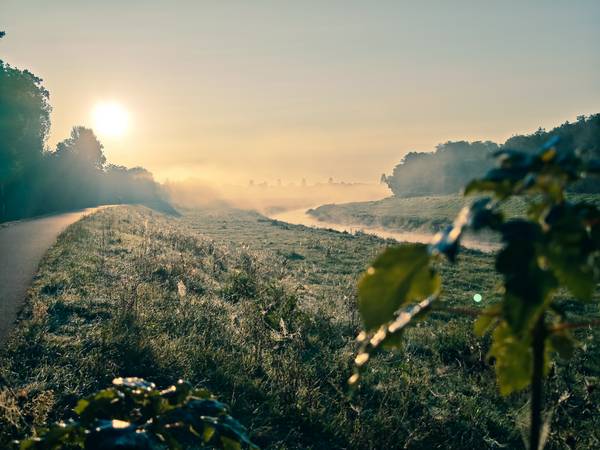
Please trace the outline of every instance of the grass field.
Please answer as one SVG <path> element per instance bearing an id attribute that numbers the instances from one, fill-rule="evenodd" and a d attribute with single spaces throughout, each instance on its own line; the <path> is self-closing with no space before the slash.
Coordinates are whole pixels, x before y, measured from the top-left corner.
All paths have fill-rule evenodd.
<path id="1" fill-rule="evenodd" d="M 108 384 L 114 376 L 141 376 L 164 386 L 182 377 L 212 390 L 221 400 L 231 404 L 233 414 L 251 430 L 253 441 L 268 449 L 351 448 L 362 449 L 403 448 L 416 449 L 523 448 L 519 429 L 525 428 L 527 394 L 517 394 L 504 399 L 498 395 L 492 369 L 485 357 L 490 342 L 473 337 L 470 319 L 453 319 L 438 313 L 408 331 L 403 351 L 384 354 L 371 363 L 363 384 L 353 396 L 345 389 L 356 347 L 354 339 L 359 329 L 355 292 L 356 279 L 369 262 L 389 242 L 373 237 L 306 228 L 270 220 L 256 213 L 227 209 L 188 210 L 179 218 L 164 216 L 142 207 L 116 207 L 102 211 L 71 226 L 44 257 L 19 326 L 1 354 L 0 370 L 11 386 L 0 389 L 0 447 L 46 421 L 69 417 L 76 399 Z M 548 402 L 552 426 L 548 449 L 600 447 L 600 419 L 597 408 L 600 397 L 600 352 L 598 331 L 582 330 L 577 333 L 581 344 L 573 360 L 553 367 L 548 383 Z M 490 275 L 492 256 L 467 250 L 457 266 L 443 265 L 445 301 L 455 305 L 472 304 L 474 292 L 484 295 L 483 307 L 498 298 L 495 279 Z M 599 314 L 597 302 L 578 309 L 564 297 L 563 304 L 574 318 Z"/>
<path id="2" fill-rule="evenodd" d="M 321 221 L 337 223 L 348 225 L 360 225 L 370 227 L 379 227 L 396 231 L 438 231 L 450 225 L 455 217 L 463 206 L 473 199 L 457 195 L 413 197 L 408 198 L 390 197 L 376 201 L 323 205 L 308 212 Z M 512 199 L 503 207 L 508 214 L 524 215 L 527 206 L 521 199 Z M 586 201 L 600 205 L 600 196 L 592 194 L 576 194 L 571 197 L 578 201 Z"/>

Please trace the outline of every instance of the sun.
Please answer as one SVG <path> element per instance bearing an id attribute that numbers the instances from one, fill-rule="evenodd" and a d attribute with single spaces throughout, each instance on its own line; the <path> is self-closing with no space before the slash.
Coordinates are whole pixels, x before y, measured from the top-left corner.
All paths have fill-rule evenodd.
<path id="1" fill-rule="evenodd" d="M 126 133 L 129 126 L 129 113 L 119 102 L 103 102 L 96 105 L 93 110 L 94 129 L 100 136 L 109 137 L 121 137 Z"/>

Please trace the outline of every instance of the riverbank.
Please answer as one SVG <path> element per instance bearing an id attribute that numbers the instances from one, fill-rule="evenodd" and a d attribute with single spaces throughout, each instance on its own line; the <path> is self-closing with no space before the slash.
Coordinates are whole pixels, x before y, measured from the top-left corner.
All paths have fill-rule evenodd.
<path id="1" fill-rule="evenodd" d="M 330 217 L 326 214 L 314 213 L 326 207 L 318 207 L 314 209 L 298 209 L 281 212 L 268 215 L 271 219 L 287 223 L 328 230 L 332 230 L 354 234 L 366 234 L 376 236 L 383 239 L 391 239 L 400 242 L 415 242 L 428 243 L 434 238 L 435 232 L 426 228 L 425 231 L 396 229 L 387 229 L 382 226 L 367 225 L 375 222 L 367 220 L 367 224 L 359 221 L 343 220 L 340 222 L 335 222 L 323 219 L 320 217 Z M 499 246 L 498 242 L 493 240 L 467 236 L 462 240 L 461 244 L 467 248 L 484 252 L 494 252 Z M 344 207 L 352 204 L 344 204 L 342 205 L 326 205 L 327 207 L 332 206 L 337 206 Z"/>
<path id="2" fill-rule="evenodd" d="M 430 196 L 403 198 L 397 197 L 390 197 L 376 201 L 343 203 L 322 205 L 307 211 L 307 215 L 316 221 L 327 225 L 334 224 L 348 228 L 382 230 L 387 232 L 432 234 L 441 231 L 450 225 L 463 206 L 473 201 L 473 197 L 465 197 L 458 195 L 447 195 L 443 196 Z M 514 198 L 501 207 L 507 216 L 521 216 L 526 215 L 527 205 L 524 201 L 518 198 Z M 595 204 L 600 206 L 600 194 L 570 194 L 569 197 L 579 202 L 584 201 Z"/>

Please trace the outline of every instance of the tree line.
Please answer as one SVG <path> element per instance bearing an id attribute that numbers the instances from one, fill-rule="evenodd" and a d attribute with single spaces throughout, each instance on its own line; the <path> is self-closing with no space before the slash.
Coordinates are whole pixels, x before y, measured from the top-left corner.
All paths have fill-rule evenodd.
<path id="1" fill-rule="evenodd" d="M 151 173 L 142 167 L 128 168 L 107 163 L 102 145 L 91 129 L 76 125 L 68 138 L 57 144 L 55 149 L 45 148 L 50 128 L 50 111 L 49 92 L 43 86 L 42 79 L 27 70 L 21 70 L 8 64 L 0 59 L 0 222 L 58 211 L 88 207 L 104 204 L 127 203 L 141 203 L 164 210 L 171 210 L 160 185 L 155 182 Z"/>
<path id="2" fill-rule="evenodd" d="M 532 154 L 553 136 L 560 138 L 557 145 L 560 149 L 576 149 L 581 152 L 584 159 L 600 159 L 600 113 L 588 116 L 579 116 L 575 122 L 567 122 L 549 131 L 540 128 L 536 132 L 526 135 L 516 135 L 510 138 L 502 145 L 489 141 L 481 141 L 469 142 L 465 141 L 447 142 L 436 146 L 435 152 L 409 152 L 393 170 L 391 175 L 382 175 L 381 181 L 387 184 L 395 196 L 402 197 L 451 194 L 458 193 L 469 179 L 480 178 L 492 167 L 494 154 L 501 150 L 516 150 Z M 570 187 L 571 191 L 585 193 L 600 193 L 600 186 L 595 180 L 585 179 Z"/>

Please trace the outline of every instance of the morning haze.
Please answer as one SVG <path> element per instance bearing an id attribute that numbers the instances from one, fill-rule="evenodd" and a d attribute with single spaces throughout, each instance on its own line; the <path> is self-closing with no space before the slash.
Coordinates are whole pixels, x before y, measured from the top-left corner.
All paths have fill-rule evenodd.
<path id="1" fill-rule="evenodd" d="M 146 166 L 159 180 L 196 178 L 246 184 L 250 179 L 274 182 L 278 178 L 299 183 L 303 176 L 315 182 L 329 179 L 374 183 L 409 150 L 431 151 L 437 143 L 458 139 L 503 141 L 512 135 L 554 125 L 597 110 L 600 99 L 600 55 L 595 47 L 600 40 L 600 5 L 597 1 L 413 2 L 380 1 L 374 4 L 350 1 L 313 2 L 109 1 L 98 2 L 2 0 L 0 18 L 7 34 L 0 47 L 2 58 L 19 67 L 26 67 L 42 78 L 52 94 L 52 127 L 48 143 L 50 147 L 67 137 L 73 124 L 93 126 L 92 110 L 99 101 L 118 101 L 130 113 L 129 131 L 120 137 L 100 136 L 108 159 L 118 164 Z"/>
<path id="2" fill-rule="evenodd" d="M 0 0 L 0 449 L 39 450 L 259 450 L 462 450 L 466 449 L 551 450 L 600 448 L 600 181 L 600 3 L 596 1 L 301 1 Z"/>

